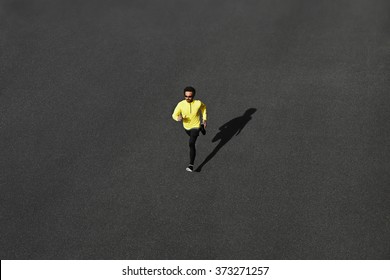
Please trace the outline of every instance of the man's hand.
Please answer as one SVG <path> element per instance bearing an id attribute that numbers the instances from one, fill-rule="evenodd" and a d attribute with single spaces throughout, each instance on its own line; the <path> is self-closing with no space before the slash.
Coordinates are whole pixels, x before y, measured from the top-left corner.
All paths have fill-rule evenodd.
<path id="1" fill-rule="evenodd" d="M 183 120 L 183 118 L 180 114 L 177 119 L 178 123 L 179 122 Z"/>
<path id="2" fill-rule="evenodd" d="M 207 126 L 207 121 L 204 120 L 203 123 L 204 128 L 208 127 Z"/>

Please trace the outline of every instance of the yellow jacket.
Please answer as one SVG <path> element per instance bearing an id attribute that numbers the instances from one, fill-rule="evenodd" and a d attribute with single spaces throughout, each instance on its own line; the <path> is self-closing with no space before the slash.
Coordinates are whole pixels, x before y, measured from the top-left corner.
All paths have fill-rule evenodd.
<path id="1" fill-rule="evenodd" d="M 189 130 L 195 128 L 200 128 L 200 117 L 202 114 L 202 118 L 205 122 L 207 119 L 207 112 L 206 105 L 204 104 L 199 100 L 194 100 L 190 103 L 185 100 L 179 102 L 173 112 L 172 117 L 175 121 L 178 121 L 178 117 L 181 115 L 183 119 L 183 127 L 187 130 Z"/>

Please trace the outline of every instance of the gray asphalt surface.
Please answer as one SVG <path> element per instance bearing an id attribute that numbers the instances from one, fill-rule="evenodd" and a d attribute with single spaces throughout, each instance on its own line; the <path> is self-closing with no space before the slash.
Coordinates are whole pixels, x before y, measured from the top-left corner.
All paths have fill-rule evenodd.
<path id="1" fill-rule="evenodd" d="M 141 1 L 3 0 L 0 4 L 0 152 L 1 216 L 0 259 L 390 259 L 390 157 L 389 144 L 390 2 L 386 0 L 352 0 L 330 1 L 309 0 L 211 1 Z M 199 172 L 189 173 L 185 171 L 188 161 L 188 139 L 180 124 L 171 119 L 173 108 L 182 98 L 182 89 L 191 84 L 197 89 L 197 97 L 209 107 L 208 135 L 198 137 L 196 166 L 207 160 Z M 219 135 L 221 140 L 212 142 L 224 124 L 228 124 Z"/>

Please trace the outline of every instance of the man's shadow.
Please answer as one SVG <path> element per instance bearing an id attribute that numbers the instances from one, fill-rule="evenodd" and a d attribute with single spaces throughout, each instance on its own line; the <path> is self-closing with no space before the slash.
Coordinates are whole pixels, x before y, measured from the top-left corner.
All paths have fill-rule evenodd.
<path id="1" fill-rule="evenodd" d="M 197 172 L 201 172 L 202 168 L 218 153 L 221 148 L 235 136 L 239 135 L 248 122 L 252 119 L 251 115 L 255 113 L 258 110 L 254 108 L 250 108 L 241 116 L 233 119 L 223 125 L 219 129 L 220 131 L 216 134 L 212 140 L 212 142 L 220 141 L 214 149 L 199 166 L 195 171 Z"/>

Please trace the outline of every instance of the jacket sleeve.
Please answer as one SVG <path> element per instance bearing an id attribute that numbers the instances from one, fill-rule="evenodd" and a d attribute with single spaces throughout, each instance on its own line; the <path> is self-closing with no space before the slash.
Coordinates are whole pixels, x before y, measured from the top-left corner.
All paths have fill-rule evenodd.
<path id="1" fill-rule="evenodd" d="M 205 104 L 203 103 L 201 103 L 201 109 L 200 107 L 202 114 L 202 119 L 205 121 L 207 121 L 207 109 Z"/>
<path id="2" fill-rule="evenodd" d="M 177 104 L 176 109 L 175 107 L 174 111 L 172 115 L 172 117 L 175 121 L 179 121 L 177 119 L 181 114 L 181 109 L 179 104 Z"/>

